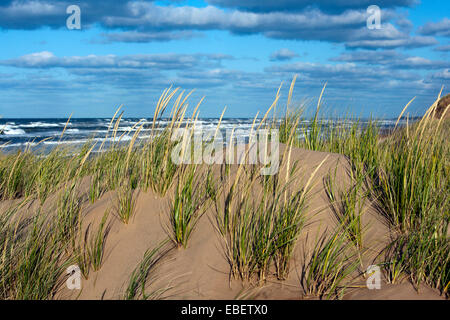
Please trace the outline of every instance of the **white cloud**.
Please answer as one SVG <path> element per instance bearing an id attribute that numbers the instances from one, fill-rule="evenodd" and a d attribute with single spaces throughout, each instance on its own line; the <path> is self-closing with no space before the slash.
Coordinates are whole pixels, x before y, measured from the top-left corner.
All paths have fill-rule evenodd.
<path id="1" fill-rule="evenodd" d="M 424 35 L 441 36 L 450 37 L 450 20 L 449 18 L 445 18 L 440 21 L 435 23 L 434 22 L 430 22 L 426 24 L 418 29 L 418 32 Z"/>

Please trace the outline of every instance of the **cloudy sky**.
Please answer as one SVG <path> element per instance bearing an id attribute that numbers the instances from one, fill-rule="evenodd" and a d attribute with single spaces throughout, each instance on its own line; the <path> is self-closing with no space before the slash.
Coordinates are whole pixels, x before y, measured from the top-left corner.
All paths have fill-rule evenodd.
<path id="1" fill-rule="evenodd" d="M 4 117 L 66 117 L 73 112 L 74 117 L 110 117 L 118 105 L 124 104 L 127 116 L 143 117 L 152 115 L 156 101 L 163 89 L 172 84 L 188 90 L 196 89 L 191 104 L 204 95 L 206 99 L 201 109 L 201 117 L 218 117 L 225 105 L 228 117 L 248 117 L 269 107 L 281 82 L 286 97 L 292 77 L 298 75 L 295 97 L 296 102 L 315 100 L 326 81 L 325 111 L 331 116 L 350 112 L 358 116 L 395 117 L 409 100 L 416 96 L 411 112 L 420 113 L 437 97 L 442 86 L 449 93 L 450 81 L 450 2 L 446 0 L 325 0 L 321 1 L 303 0 L 206 0 L 202 1 L 54 0 L 1 0 L 0 5 L 0 114 Z M 69 16 L 65 11 L 69 5 L 78 5 L 81 10 L 81 30 L 69 30 L 65 22 Z M 381 7 L 381 29 L 369 29 L 367 8 L 372 5 Z"/>

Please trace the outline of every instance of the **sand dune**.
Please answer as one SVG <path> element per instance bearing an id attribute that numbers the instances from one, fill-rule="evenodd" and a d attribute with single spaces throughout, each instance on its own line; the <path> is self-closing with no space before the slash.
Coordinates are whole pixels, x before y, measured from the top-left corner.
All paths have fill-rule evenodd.
<path id="1" fill-rule="evenodd" d="M 331 232 L 337 224 L 326 194 L 324 184 L 325 176 L 336 169 L 336 180 L 344 186 L 348 183 L 350 167 L 346 158 L 340 155 L 294 148 L 292 155 L 293 161 L 299 160 L 301 176 L 306 178 L 328 156 L 326 161 L 315 176 L 307 211 L 307 224 L 296 244 L 288 278 L 284 281 L 279 281 L 272 275 L 262 287 L 230 278 L 230 267 L 224 255 L 223 241 L 217 231 L 212 217 L 215 213 L 213 206 L 209 207 L 200 219 L 190 238 L 188 248 L 184 249 L 177 249 L 168 244 L 165 253 L 155 268 L 148 283 L 150 291 L 170 287 L 171 289 L 164 292 L 163 297 L 170 299 L 227 299 L 244 298 L 267 299 L 306 299 L 313 298 L 304 294 L 300 279 L 301 266 L 305 263 L 303 254 L 312 248 L 316 236 L 323 232 Z M 69 290 L 63 285 L 56 299 L 121 299 L 131 274 L 141 260 L 147 249 L 155 247 L 169 236 L 167 231 L 169 196 L 162 197 L 152 192 L 136 191 L 137 203 L 136 212 L 127 226 L 112 215 L 109 220 L 111 228 L 106 241 L 104 262 L 100 270 L 96 272 L 91 271 L 88 279 L 82 279 L 82 290 Z M 365 279 L 359 274 L 363 271 L 361 267 L 355 275 L 355 285 L 347 289 L 344 299 L 441 299 L 440 293 L 425 286 L 420 288 L 419 294 L 408 281 L 398 285 L 387 284 L 383 278 L 381 290 L 370 290 L 365 287 Z M 363 268 L 380 261 L 379 253 L 389 243 L 391 232 L 373 205 L 369 200 L 364 206 L 363 223 L 365 225 L 364 244 L 367 253 L 363 260 Z M 86 203 L 83 212 L 86 227 L 90 222 L 94 225 L 99 223 L 105 211 L 111 207 L 113 192 L 108 192 L 93 204 Z"/>

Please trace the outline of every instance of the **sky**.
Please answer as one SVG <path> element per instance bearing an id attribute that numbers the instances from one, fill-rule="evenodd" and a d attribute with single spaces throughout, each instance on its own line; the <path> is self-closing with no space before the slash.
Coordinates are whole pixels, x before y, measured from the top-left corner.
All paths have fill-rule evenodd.
<path id="1" fill-rule="evenodd" d="M 322 0 L 280 0 L 274 1 L 252 0 L 157 1 L 99 0 L 0 0 L 0 116 L 10 118 L 84 117 L 111 117 L 119 105 L 124 104 L 125 117 L 151 117 L 159 97 L 164 89 L 172 85 L 188 91 L 195 90 L 189 100 L 192 107 L 204 96 L 200 117 L 219 117 L 226 105 L 225 117 L 250 117 L 269 108 L 281 83 L 282 104 L 288 93 L 291 80 L 297 74 L 293 105 L 305 104 L 313 108 L 324 85 L 324 117 L 350 115 L 360 117 L 395 118 L 411 99 L 415 98 L 409 109 L 412 115 L 420 115 L 434 102 L 443 86 L 443 94 L 450 92 L 450 0 Z M 67 9 L 71 4 L 80 7 L 80 29 L 69 29 L 67 21 L 75 23 Z M 374 12 L 367 9 L 374 4 L 380 8 L 380 25 L 374 29 Z"/>

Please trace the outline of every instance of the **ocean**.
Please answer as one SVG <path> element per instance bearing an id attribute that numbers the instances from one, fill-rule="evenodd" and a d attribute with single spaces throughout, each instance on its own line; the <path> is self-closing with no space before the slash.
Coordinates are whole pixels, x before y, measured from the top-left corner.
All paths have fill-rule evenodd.
<path id="1" fill-rule="evenodd" d="M 111 135 L 111 129 L 107 138 L 105 139 L 111 122 L 111 118 L 75 118 L 70 120 L 62 138 L 61 136 L 68 119 L 56 118 L 17 119 L 7 118 L 0 118 L 0 143 L 1 151 L 6 153 L 15 151 L 29 147 L 35 147 L 40 149 L 49 150 L 59 145 L 65 145 L 74 147 L 81 146 L 88 141 L 95 141 L 99 145 L 105 140 L 105 145 L 106 146 L 115 139 Z M 136 128 L 132 127 L 138 122 L 145 124 L 139 135 L 137 140 L 141 140 L 149 137 L 153 119 L 149 118 L 123 118 L 120 123 L 117 132 L 116 140 L 122 136 L 121 142 L 129 141 L 132 137 Z M 244 139 L 246 142 L 252 125 L 253 118 L 228 118 L 222 120 L 220 129 L 224 136 L 227 130 L 235 129 L 239 139 Z M 219 122 L 219 118 L 203 118 L 198 120 L 196 127 L 205 130 L 215 130 Z M 396 119 L 387 119 L 385 120 L 379 120 L 378 124 L 382 130 L 388 130 L 394 127 Z M 159 119 L 157 123 L 160 129 L 168 125 L 170 120 L 168 119 Z M 326 125 L 336 124 L 336 120 L 326 120 Z M 309 122 L 308 120 L 304 120 L 303 124 L 306 128 Z M 359 122 L 363 126 L 367 121 L 363 120 Z M 401 125 L 405 122 L 401 120 Z"/>

